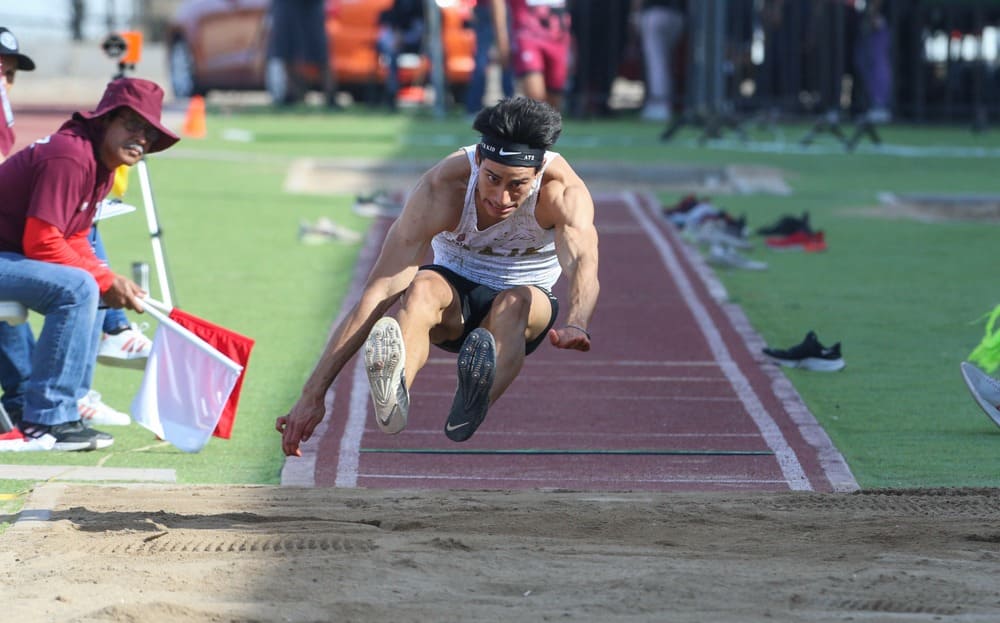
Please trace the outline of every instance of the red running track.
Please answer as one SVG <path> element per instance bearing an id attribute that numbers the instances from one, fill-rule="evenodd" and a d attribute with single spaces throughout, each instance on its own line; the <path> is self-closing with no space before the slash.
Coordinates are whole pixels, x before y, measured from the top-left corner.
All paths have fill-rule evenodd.
<path id="1" fill-rule="evenodd" d="M 842 458 L 782 373 L 758 355 L 763 344 L 737 306 L 725 303 L 724 290 L 698 256 L 681 243 L 653 197 L 627 192 L 595 197 L 601 245 L 601 298 L 592 324 L 593 348 L 589 353 L 560 351 L 544 344 L 528 359 L 522 372 L 470 441 L 456 445 L 442 431 L 455 389 L 455 356 L 435 349 L 413 388 L 409 427 L 398 436 L 383 435 L 373 424 L 365 375 L 358 357 L 348 364 L 328 398 L 333 409 L 298 458 L 288 459 L 282 472 L 282 484 L 314 486 L 489 489 L 564 488 L 579 490 L 854 490 L 858 486 Z M 57 129 L 72 111 L 55 108 L 17 111 L 18 148 Z M 374 225 L 354 278 L 354 296 L 360 290 L 389 223 L 384 218 Z"/>
<path id="2" fill-rule="evenodd" d="M 718 302 L 725 293 L 696 253 L 686 248 L 659 212 L 660 205 L 650 196 L 625 193 L 595 197 L 601 248 L 601 299 L 590 329 L 594 339 L 591 352 L 562 351 L 545 344 L 529 357 L 518 379 L 492 408 L 476 434 L 466 443 L 453 443 L 442 432 L 456 385 L 455 356 L 435 348 L 413 387 L 408 428 L 395 437 L 381 433 L 373 423 L 366 377 L 359 356 L 347 364 L 328 398 L 333 410 L 303 449 L 304 457 L 286 459 L 281 482 L 290 485 L 384 488 L 635 490 L 675 491 L 784 490 L 846 491 L 858 488 L 847 466 L 785 377 L 757 354 L 762 344 L 736 306 Z M 355 278 L 355 296 L 373 260 L 389 222 L 384 219 L 373 227 Z"/>

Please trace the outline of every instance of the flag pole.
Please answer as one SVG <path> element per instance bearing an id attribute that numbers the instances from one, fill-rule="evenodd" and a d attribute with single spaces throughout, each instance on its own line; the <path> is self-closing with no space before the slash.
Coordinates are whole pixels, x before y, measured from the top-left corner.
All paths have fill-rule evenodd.
<path id="1" fill-rule="evenodd" d="M 173 306 L 171 291 L 171 282 L 168 274 L 162 241 L 162 231 L 159 226 L 146 160 L 142 157 L 137 164 L 138 172 L 143 199 L 148 230 L 150 233 L 155 265 L 161 296 L 168 306 Z"/>

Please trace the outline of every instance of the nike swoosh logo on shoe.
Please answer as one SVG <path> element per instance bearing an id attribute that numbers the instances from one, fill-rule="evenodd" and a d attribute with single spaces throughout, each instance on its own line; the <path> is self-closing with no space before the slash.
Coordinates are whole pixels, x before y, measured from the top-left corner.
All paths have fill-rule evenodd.
<path id="1" fill-rule="evenodd" d="M 467 421 L 460 424 L 455 425 L 449 424 L 451 423 L 446 424 L 446 431 L 450 432 L 456 430 L 457 430 L 470 424 L 471 423 Z"/>

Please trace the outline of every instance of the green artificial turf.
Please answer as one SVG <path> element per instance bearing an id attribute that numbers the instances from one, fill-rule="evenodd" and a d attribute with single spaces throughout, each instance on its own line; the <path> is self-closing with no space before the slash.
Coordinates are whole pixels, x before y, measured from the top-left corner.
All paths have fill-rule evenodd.
<path id="1" fill-rule="evenodd" d="M 823 136 L 812 151 L 799 153 L 794 143 L 809 130 L 807 125 L 782 126 L 778 131 L 752 129 L 752 146 L 732 140 L 701 146 L 697 129 L 683 130 L 672 142 L 662 143 L 657 128 L 627 118 L 596 122 L 568 121 L 557 149 L 573 163 L 584 161 L 676 165 L 762 165 L 782 170 L 793 195 L 713 195 L 712 200 L 735 215 L 746 213 L 753 228 L 808 209 L 815 227 L 824 229 L 830 249 L 818 254 L 775 253 L 759 247 L 752 255 L 771 264 L 767 272 L 720 272 L 722 282 L 768 344 L 785 347 L 800 341 L 807 330 L 815 329 L 824 343 L 841 341 L 848 368 L 836 374 L 785 372 L 845 457 L 862 487 L 995 486 L 1000 483 L 1000 430 L 978 411 L 963 385 L 957 366 L 982 337 L 983 326 L 973 322 L 1000 301 L 1000 290 L 992 279 L 998 226 L 979 223 L 930 224 L 873 217 L 879 192 L 1000 193 L 997 137 L 960 128 L 886 128 L 881 133 L 886 144 L 924 149 L 918 155 L 885 155 L 866 143 L 851 155 L 839 151 Z M 183 483 L 278 483 L 283 460 L 273 422 L 291 406 L 322 348 L 348 286 L 360 244 L 302 245 L 296 237 L 299 222 L 324 216 L 362 232 L 371 221 L 351 213 L 352 193 L 330 196 L 291 195 L 282 190 L 287 168 L 296 158 L 395 158 L 429 163 L 476 138 L 464 117 L 411 112 L 391 116 L 362 111 L 330 114 L 303 107 L 277 113 L 264 109 L 210 110 L 207 139 L 185 140 L 167 153 L 151 156 L 149 166 L 176 303 L 183 309 L 256 339 L 232 440 L 213 439 L 200 454 L 184 454 L 137 425 L 113 429 L 116 445 L 98 453 L 4 453 L 2 463 L 174 468 Z M 154 261 L 142 213 L 111 219 L 100 226 L 115 270 L 128 274 L 131 261 Z M 127 410 L 142 373 L 99 366 L 94 385 L 111 405 Z M 926 153 L 945 146 L 984 150 L 967 157 Z M 126 200 L 142 208 L 138 179 L 133 172 Z M 795 153 L 768 153 L 758 148 L 783 143 Z M 0 482 L 0 491 L 23 491 L 23 483 Z M 671 204 L 679 197 L 663 192 L 659 199 Z"/>

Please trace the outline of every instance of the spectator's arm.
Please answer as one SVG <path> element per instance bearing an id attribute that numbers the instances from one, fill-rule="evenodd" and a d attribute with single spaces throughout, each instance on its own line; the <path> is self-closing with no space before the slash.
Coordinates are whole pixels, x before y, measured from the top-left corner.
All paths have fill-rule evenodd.
<path id="1" fill-rule="evenodd" d="M 26 257 L 30 259 L 82 268 L 93 275 L 102 294 L 110 288 L 114 280 L 114 273 L 96 257 L 87 238 L 87 231 L 83 231 L 68 238 L 56 227 L 38 218 L 27 217 L 22 243 Z"/>

